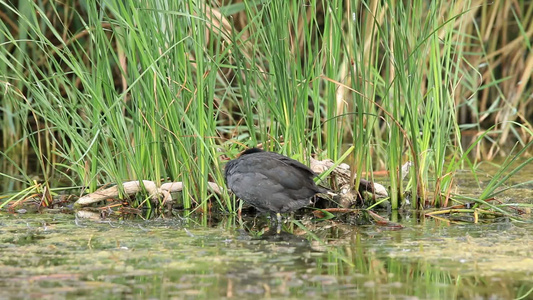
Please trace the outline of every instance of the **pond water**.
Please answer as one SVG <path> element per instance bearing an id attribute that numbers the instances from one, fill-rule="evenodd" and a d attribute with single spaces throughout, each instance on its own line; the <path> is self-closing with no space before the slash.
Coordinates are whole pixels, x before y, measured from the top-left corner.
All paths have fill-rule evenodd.
<path id="1" fill-rule="evenodd" d="M 103 222 L 77 219 L 72 214 L 0 214 L 0 299 L 72 299 L 172 299 L 265 298 L 282 299 L 297 298 L 320 299 L 327 298 L 396 299 L 533 299 L 533 225 L 503 221 L 482 225 L 448 225 L 437 220 L 403 216 L 400 222 L 405 227 L 399 230 L 373 225 L 360 226 L 340 225 L 327 220 L 316 224 L 309 221 L 288 222 L 280 235 L 266 233 L 259 237 L 230 218 L 211 226 L 200 226 L 192 219 L 184 220 L 178 217 L 145 221 L 116 220 Z"/>
<path id="2" fill-rule="evenodd" d="M 533 203 L 533 187 L 531 183 L 500 193 L 497 199 L 507 203 L 521 203 L 522 222 L 511 221 L 507 218 L 484 220 L 477 224 L 451 224 L 413 212 L 383 216 L 403 226 L 353 225 L 361 222 L 341 222 L 337 220 L 313 221 L 308 210 L 294 221 L 287 221 L 280 235 L 260 231 L 266 227 L 264 218 L 238 220 L 229 215 L 216 220 L 196 215 L 186 219 L 176 216 L 146 220 L 94 220 L 77 218 L 74 213 L 0 213 L 0 299 L 215 299 L 222 298 L 255 299 L 262 298 L 285 299 L 336 299 L 340 298 L 363 299 L 533 299 L 533 226 L 531 214 Z M 457 172 L 455 193 L 477 197 L 491 176 L 478 175 L 479 183 L 473 179 L 470 172 Z M 533 167 L 528 167 L 513 176 L 512 183 L 525 182 L 533 178 Z"/>

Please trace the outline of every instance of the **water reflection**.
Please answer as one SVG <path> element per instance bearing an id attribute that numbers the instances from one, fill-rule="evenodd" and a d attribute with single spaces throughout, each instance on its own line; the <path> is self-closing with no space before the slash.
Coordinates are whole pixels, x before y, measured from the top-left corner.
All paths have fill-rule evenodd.
<path id="1" fill-rule="evenodd" d="M 161 218 L 152 221 L 124 220 L 90 221 L 63 214 L 22 216 L 2 214 L 0 218 L 0 298 L 121 298 L 259 298 L 360 298 L 369 299 L 417 297 L 423 299 L 484 298 L 514 298 L 525 294 L 533 285 L 530 274 L 533 248 L 530 225 L 507 223 L 477 226 L 450 226 L 430 220 L 402 219 L 405 230 L 393 231 L 376 225 L 356 226 L 325 221 L 316 224 L 304 219 L 302 223 L 286 222 L 282 233 L 253 231 L 234 219 L 224 219 L 211 227 L 197 226 L 195 219 Z"/>

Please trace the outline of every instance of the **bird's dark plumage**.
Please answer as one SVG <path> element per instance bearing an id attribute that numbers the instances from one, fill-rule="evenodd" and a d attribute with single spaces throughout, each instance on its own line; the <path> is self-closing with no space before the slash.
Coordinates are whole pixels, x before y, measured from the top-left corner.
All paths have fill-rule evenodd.
<path id="1" fill-rule="evenodd" d="M 313 180 L 316 175 L 310 168 L 295 160 L 274 152 L 266 152 L 256 148 L 252 148 L 243 152 L 239 158 L 229 161 L 225 169 L 225 178 L 228 186 L 235 195 L 262 212 L 266 212 L 280 220 L 280 213 L 291 212 L 310 204 L 311 197 L 319 193 L 328 193 L 326 189 L 317 186 Z"/>

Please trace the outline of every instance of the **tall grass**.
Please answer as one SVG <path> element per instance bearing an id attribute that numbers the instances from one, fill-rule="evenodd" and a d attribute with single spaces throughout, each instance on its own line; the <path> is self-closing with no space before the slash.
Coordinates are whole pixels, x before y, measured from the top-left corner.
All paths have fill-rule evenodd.
<path id="1" fill-rule="evenodd" d="M 28 64 L 11 79 L 21 85 L 20 90 L 25 90 L 24 103 L 20 97 L 7 97 L 4 101 L 10 105 L 21 105 L 33 114 L 36 128 L 23 127 L 43 163 L 41 170 L 42 175 L 50 174 L 46 167 L 60 171 L 76 185 L 87 186 L 89 190 L 95 190 L 98 185 L 135 179 L 148 179 L 159 181 L 168 177 L 174 180 L 184 181 L 187 187 L 183 192 L 184 206 L 191 207 L 194 200 L 206 210 L 208 174 L 221 183 L 215 145 L 217 115 L 214 96 L 219 66 L 224 58 L 217 48 L 221 40 L 215 36 L 207 48 L 204 42 L 207 26 L 204 6 L 168 3 L 155 1 L 142 9 L 132 2 L 106 1 L 99 4 L 89 1 L 70 17 L 80 23 L 79 32 L 72 34 L 65 27 L 60 33 L 48 18 L 34 18 L 47 15 L 37 3 L 28 3 L 29 18 L 13 9 L 13 13 L 28 29 L 29 41 L 10 38 L 9 45 L 23 44 L 43 54 L 41 61 L 28 55 L 22 59 L 13 58 L 11 53 L 4 51 L 4 61 L 11 59 Z M 67 9 L 52 2 L 47 9 L 57 14 L 53 19 L 60 20 Z M 78 13 L 87 14 L 81 19 Z M 42 149 L 55 149 L 46 152 Z M 58 162 L 51 161 L 53 156 Z"/>
<path id="2" fill-rule="evenodd" d="M 505 119 L 496 129 L 526 147 L 531 139 L 528 98 L 531 93 L 531 51 L 519 53 L 530 48 L 532 7 L 526 3 L 508 7 L 500 2 L 493 5 L 480 1 L 356 1 L 310 1 L 304 5 L 299 1 L 245 1 L 218 5 L 214 2 L 145 0 L 141 1 L 81 1 L 72 7 L 69 3 L 19 1 L 18 7 L 1 0 L 0 51 L 2 130 L 2 176 L 17 179 L 20 184 L 7 186 L 7 191 L 21 190 L 34 184 L 31 175 L 36 174 L 45 186 L 56 187 L 58 178 L 65 185 L 83 187 L 84 191 L 93 191 L 101 185 L 137 179 L 183 181 L 182 203 L 184 207 L 208 210 L 209 180 L 223 186 L 223 157 L 233 157 L 244 148 L 258 145 L 305 161 L 312 152 L 323 158 L 340 159 L 344 145 L 353 145 L 353 180 L 356 187 L 363 176 L 371 177 L 374 170 L 386 168 L 389 172 L 393 208 L 400 207 L 406 190 L 414 196 L 413 207 L 445 204 L 453 182 L 453 174 L 463 160 L 461 128 L 475 128 L 483 134 L 484 122 Z M 497 70 L 508 49 L 519 75 L 507 76 Z M 500 21 L 497 32 L 511 43 L 493 42 L 486 46 L 487 28 L 495 26 Z M 401 165 L 407 161 L 415 162 L 409 183 L 402 183 Z M 219 208 L 232 211 L 236 208 L 226 195 L 215 200 Z M 504 140 L 492 137 L 492 146 L 504 151 Z M 484 133 L 478 142 L 479 150 L 492 135 Z M 512 91 L 512 78 L 521 80 L 519 87 Z M 517 120 L 523 126 L 513 126 L 509 119 Z M 132 205 L 151 204 L 140 199 Z M 486 99 L 496 94 L 498 98 L 491 102 Z"/>

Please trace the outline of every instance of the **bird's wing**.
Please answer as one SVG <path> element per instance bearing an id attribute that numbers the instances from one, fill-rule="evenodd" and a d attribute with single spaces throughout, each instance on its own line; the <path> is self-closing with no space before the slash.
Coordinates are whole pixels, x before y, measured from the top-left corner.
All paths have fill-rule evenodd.
<path id="1" fill-rule="evenodd" d="M 269 179 L 274 180 L 284 188 L 297 190 L 309 185 L 310 181 L 317 175 L 313 171 L 303 164 L 297 161 L 281 155 L 271 155 L 268 157 L 262 157 L 260 153 L 249 158 L 254 161 L 250 165 L 251 167 L 249 172 L 264 175 L 264 177 Z"/>

